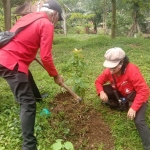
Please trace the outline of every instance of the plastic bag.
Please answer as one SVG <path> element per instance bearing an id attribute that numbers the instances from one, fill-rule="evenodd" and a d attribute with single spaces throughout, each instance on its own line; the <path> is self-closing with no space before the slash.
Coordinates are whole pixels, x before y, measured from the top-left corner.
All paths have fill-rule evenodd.
<path id="1" fill-rule="evenodd" d="M 15 32 L 3 31 L 5 32 L 0 32 L 0 48 L 4 47 L 6 45 L 14 38 L 15 34 Z"/>

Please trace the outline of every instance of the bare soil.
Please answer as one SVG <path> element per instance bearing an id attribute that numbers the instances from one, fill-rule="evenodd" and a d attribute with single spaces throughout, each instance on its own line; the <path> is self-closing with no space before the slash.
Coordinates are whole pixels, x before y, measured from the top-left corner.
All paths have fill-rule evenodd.
<path id="1" fill-rule="evenodd" d="M 51 112 L 57 116 L 58 116 L 60 112 L 64 112 L 63 118 L 63 122 L 64 120 L 67 122 L 70 129 L 69 135 L 66 138 L 66 140 L 72 142 L 75 148 L 75 150 L 113 150 L 114 148 L 114 140 L 111 134 L 111 130 L 104 121 L 101 116 L 100 112 L 97 112 L 92 106 L 86 105 L 82 103 L 77 103 L 77 101 L 73 99 L 73 97 L 67 92 L 65 93 L 59 93 L 55 98 L 51 105 L 54 107 L 50 107 Z M 50 125 L 53 126 L 55 121 L 53 120 L 54 121 L 50 121 Z M 61 119 L 58 121 L 62 121 L 62 117 Z"/>

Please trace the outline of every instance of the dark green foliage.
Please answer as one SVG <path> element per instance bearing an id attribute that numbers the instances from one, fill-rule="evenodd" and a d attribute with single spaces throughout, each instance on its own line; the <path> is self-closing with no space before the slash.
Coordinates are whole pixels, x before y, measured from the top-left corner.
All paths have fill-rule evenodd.
<path id="1" fill-rule="evenodd" d="M 26 1 L 28 0 L 11 0 L 11 6 L 13 7 L 21 5 Z"/>

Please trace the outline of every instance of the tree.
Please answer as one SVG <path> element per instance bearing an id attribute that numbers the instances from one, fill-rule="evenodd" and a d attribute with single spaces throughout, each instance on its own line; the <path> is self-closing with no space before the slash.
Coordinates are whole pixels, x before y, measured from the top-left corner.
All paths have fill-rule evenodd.
<path id="1" fill-rule="evenodd" d="M 1 3 L 3 8 L 4 14 L 4 18 L 5 30 L 9 30 L 11 27 L 11 7 L 13 6 L 20 5 L 26 0 L 1 0 L 2 4 L 1 2 L 0 5 Z"/>
<path id="2" fill-rule="evenodd" d="M 112 0 L 112 21 L 111 34 L 111 38 L 114 39 L 116 35 L 116 0 Z"/>
<path id="3" fill-rule="evenodd" d="M 136 32 L 140 33 L 141 32 L 140 27 L 138 21 L 139 16 L 140 18 L 140 9 L 139 11 L 140 7 L 139 4 L 137 2 L 133 2 L 132 9 L 133 7 L 132 17 L 133 19 L 133 23 L 127 36 L 131 36 L 135 33 L 133 32 L 137 33 Z"/>
<path id="4" fill-rule="evenodd" d="M 131 14 L 133 19 L 133 23 L 129 31 L 127 36 L 133 36 L 135 32 L 136 33 L 141 33 L 140 24 L 142 19 L 143 22 L 144 20 L 144 15 L 141 13 L 144 11 L 148 11 L 150 7 L 150 3 L 149 0 L 137 0 L 139 1 L 135 0 L 122 0 L 125 2 L 130 4 L 131 6 L 131 10 L 132 10 Z"/>
<path id="5" fill-rule="evenodd" d="M 26 1 L 30 1 L 28 0 L 11 0 L 11 7 L 13 7 L 21 5 Z M 34 1 L 39 1 L 37 0 L 31 0 Z"/>
<path id="6" fill-rule="evenodd" d="M 97 31 L 97 26 L 101 21 L 102 23 L 103 17 L 102 19 L 103 11 L 103 4 L 104 4 L 103 0 L 81 0 L 83 7 L 84 8 L 86 13 L 96 14 L 95 15 L 95 16 L 92 21 L 93 21 L 94 26 L 94 30 Z"/>
<path id="7" fill-rule="evenodd" d="M 106 27 L 107 17 L 107 0 L 104 0 L 103 7 L 103 29 L 106 35 L 107 25 Z"/>
<path id="8" fill-rule="evenodd" d="M 62 7 L 63 17 L 64 20 L 63 23 L 64 34 L 67 35 L 67 20 L 68 16 L 69 16 L 73 13 L 81 10 L 80 9 L 78 6 L 78 4 L 79 0 L 58 0 L 60 3 Z"/>
<path id="9" fill-rule="evenodd" d="M 2 0 L 3 7 L 4 11 L 4 20 L 5 26 L 5 30 L 9 30 L 11 27 L 11 4 L 10 0 Z"/>

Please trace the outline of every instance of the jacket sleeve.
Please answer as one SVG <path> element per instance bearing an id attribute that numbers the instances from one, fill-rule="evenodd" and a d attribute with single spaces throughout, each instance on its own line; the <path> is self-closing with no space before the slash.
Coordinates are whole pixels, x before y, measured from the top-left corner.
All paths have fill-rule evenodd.
<path id="1" fill-rule="evenodd" d="M 109 81 L 109 73 L 108 69 L 105 69 L 102 73 L 102 75 L 101 73 L 95 81 L 95 85 L 96 89 L 98 95 L 100 95 L 100 92 L 103 91 L 103 85 L 107 82 Z"/>
<path id="2" fill-rule="evenodd" d="M 50 76 L 54 76 L 58 75 L 58 73 L 56 69 L 53 61 L 52 52 L 52 44 L 53 40 L 54 28 L 53 23 L 52 25 L 49 21 L 47 22 L 43 22 L 41 26 L 40 37 L 41 35 L 40 40 L 40 54 L 41 60 L 43 64 L 45 69 L 46 69 Z"/>
<path id="3" fill-rule="evenodd" d="M 149 90 L 148 86 L 145 81 L 142 75 L 138 69 L 138 68 L 134 71 L 136 72 L 132 72 L 131 81 L 132 84 L 136 92 L 136 96 L 131 106 L 131 108 L 135 110 L 136 111 L 141 107 L 143 103 L 147 101 L 149 96 Z"/>

